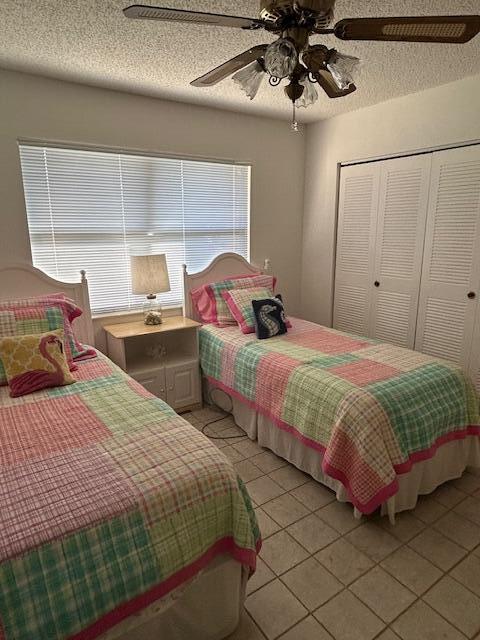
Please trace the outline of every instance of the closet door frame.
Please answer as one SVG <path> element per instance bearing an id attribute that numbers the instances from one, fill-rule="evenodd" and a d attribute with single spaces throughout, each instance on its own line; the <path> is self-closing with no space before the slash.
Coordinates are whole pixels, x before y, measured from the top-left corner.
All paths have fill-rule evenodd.
<path id="1" fill-rule="evenodd" d="M 470 354 L 470 359 L 468 365 L 468 372 L 479 394 L 480 394 L 480 302 L 478 302 L 473 334 L 472 348 Z M 478 282 L 480 290 L 480 281 L 479 284 Z"/>

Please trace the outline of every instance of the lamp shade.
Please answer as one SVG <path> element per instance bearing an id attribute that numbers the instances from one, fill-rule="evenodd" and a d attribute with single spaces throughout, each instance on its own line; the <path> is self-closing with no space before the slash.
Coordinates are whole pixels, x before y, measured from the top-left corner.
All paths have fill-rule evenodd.
<path id="1" fill-rule="evenodd" d="M 132 289 L 133 294 L 142 295 L 146 295 L 160 293 L 170 291 L 170 285 L 165 253 L 156 255 L 131 256 L 131 267 Z"/>

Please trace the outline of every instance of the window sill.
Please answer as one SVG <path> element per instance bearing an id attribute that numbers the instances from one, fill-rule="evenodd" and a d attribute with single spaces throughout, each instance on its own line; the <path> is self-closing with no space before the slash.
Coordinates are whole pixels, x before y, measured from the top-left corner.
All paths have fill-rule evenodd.
<path id="1" fill-rule="evenodd" d="M 129 319 L 133 316 L 142 316 L 142 309 L 137 310 L 123 311 L 99 314 L 92 314 L 92 319 L 94 322 L 97 321 L 117 319 L 123 319 L 121 318 Z M 165 317 L 169 317 L 179 315 L 183 315 L 183 310 L 182 306 L 173 306 L 169 307 L 165 306 L 162 306 L 162 312 Z"/>

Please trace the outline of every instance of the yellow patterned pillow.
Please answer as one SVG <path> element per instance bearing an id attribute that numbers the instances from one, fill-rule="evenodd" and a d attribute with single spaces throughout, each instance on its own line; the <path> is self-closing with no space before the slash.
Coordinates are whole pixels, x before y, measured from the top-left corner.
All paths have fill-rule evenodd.
<path id="1" fill-rule="evenodd" d="M 3 362 L 10 390 L 11 397 L 21 396 L 45 388 L 67 385 L 76 382 L 69 372 L 69 367 L 64 350 L 64 332 L 61 328 L 41 334 L 17 335 L 0 338 L 0 357 Z"/>

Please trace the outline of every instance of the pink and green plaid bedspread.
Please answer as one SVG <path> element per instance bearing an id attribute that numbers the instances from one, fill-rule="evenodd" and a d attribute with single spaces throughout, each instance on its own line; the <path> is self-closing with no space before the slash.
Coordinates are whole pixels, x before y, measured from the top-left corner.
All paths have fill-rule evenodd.
<path id="1" fill-rule="evenodd" d="M 459 368 L 447 362 L 413 351 L 340 332 L 298 319 L 292 319 L 293 327 L 284 335 L 266 340 L 257 340 L 255 336 L 242 334 L 238 326 L 221 329 L 207 324 L 200 331 L 201 368 L 210 382 L 244 401 L 308 446 L 321 452 L 322 472 L 344 484 L 352 503 L 363 513 L 370 513 L 398 491 L 397 474 L 408 472 L 415 462 L 432 457 L 439 446 L 451 440 L 480 435 L 479 401 L 472 383 Z"/>
<path id="2" fill-rule="evenodd" d="M 209 440 L 102 356 L 79 364 L 75 384 L 12 399 L 4 386 L 0 391 L 0 639 L 13 640 L 91 639 L 129 615 L 171 592 L 205 567 L 217 554 L 226 553 L 254 571 L 260 535 L 248 495 L 229 461 Z"/>

